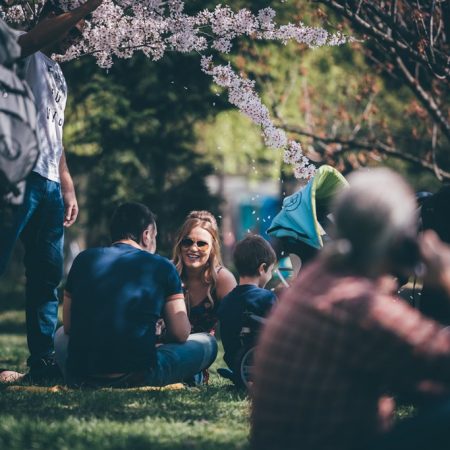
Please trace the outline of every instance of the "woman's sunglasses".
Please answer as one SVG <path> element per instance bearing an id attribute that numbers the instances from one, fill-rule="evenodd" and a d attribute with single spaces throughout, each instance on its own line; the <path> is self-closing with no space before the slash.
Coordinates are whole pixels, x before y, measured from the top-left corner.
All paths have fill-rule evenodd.
<path id="1" fill-rule="evenodd" d="M 186 249 L 191 247 L 195 244 L 197 248 L 201 251 L 207 251 L 209 247 L 209 243 L 201 240 L 195 241 L 190 238 L 183 238 L 180 243 L 182 247 Z"/>

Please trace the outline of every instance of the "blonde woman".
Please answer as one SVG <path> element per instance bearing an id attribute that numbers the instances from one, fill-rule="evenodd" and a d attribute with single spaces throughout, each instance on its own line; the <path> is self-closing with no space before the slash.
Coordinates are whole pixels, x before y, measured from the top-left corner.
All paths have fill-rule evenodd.
<path id="1" fill-rule="evenodd" d="M 217 322 L 217 311 L 220 300 L 232 290 L 237 284 L 233 274 L 222 265 L 217 223 L 213 215 L 207 211 L 193 211 L 187 217 L 178 234 L 173 253 L 173 261 L 182 279 L 189 317 L 192 327 L 192 333 L 205 332 L 214 333 L 214 328 Z"/>

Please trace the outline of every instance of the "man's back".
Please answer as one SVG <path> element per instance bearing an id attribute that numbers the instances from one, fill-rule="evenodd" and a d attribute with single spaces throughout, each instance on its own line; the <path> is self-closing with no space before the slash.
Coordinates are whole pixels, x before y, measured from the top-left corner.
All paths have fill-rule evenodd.
<path id="1" fill-rule="evenodd" d="M 182 292 L 178 275 L 174 266 L 166 259 L 123 243 L 119 243 L 107 248 L 98 248 L 87 250 L 78 256 L 69 274 L 66 290 L 71 296 L 71 321 L 68 366 L 69 373 L 80 375 L 118 373 L 143 370 L 153 367 L 155 360 L 155 338 L 156 322 L 162 315 L 166 298 Z"/>

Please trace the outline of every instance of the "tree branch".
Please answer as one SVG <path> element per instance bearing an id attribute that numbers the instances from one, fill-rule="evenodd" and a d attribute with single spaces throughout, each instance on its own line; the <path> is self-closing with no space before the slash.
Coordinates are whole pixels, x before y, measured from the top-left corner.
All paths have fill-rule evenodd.
<path id="1" fill-rule="evenodd" d="M 375 150 L 382 154 L 402 160 L 410 163 L 421 169 L 425 170 L 434 174 L 441 180 L 450 181 L 450 172 L 445 171 L 437 166 L 435 161 L 431 162 L 400 150 L 387 144 L 377 140 L 369 141 L 365 141 L 354 139 L 347 139 L 339 137 L 325 137 L 306 131 L 299 127 L 281 123 L 280 127 L 286 131 L 290 132 L 313 139 L 313 141 L 327 145 L 336 144 L 340 146 L 340 149 L 334 152 L 332 156 L 339 156 L 349 152 L 361 150 L 371 151 Z"/>
<path id="2" fill-rule="evenodd" d="M 413 76 L 408 69 L 400 56 L 394 54 L 395 59 L 401 72 L 403 75 L 405 80 L 415 95 L 421 102 L 435 121 L 439 126 L 446 137 L 450 140 L 450 124 L 437 104 L 430 94 L 425 91 L 418 81 L 418 79 Z"/>
<path id="3" fill-rule="evenodd" d="M 450 69 L 448 59 L 444 53 L 442 63 L 430 64 L 428 57 L 424 57 L 409 44 L 407 36 L 402 35 L 402 40 L 394 39 L 390 34 L 383 31 L 370 23 L 359 14 L 350 8 L 342 5 L 341 2 L 334 0 L 316 0 L 316 2 L 322 3 L 328 6 L 336 12 L 349 20 L 355 26 L 359 28 L 369 35 L 373 37 L 378 43 L 384 47 L 391 47 L 403 52 L 407 53 L 410 58 L 420 63 L 429 68 L 431 72 L 434 76 L 438 76 L 443 73 L 445 77 L 450 76 Z M 367 1 L 367 8 L 377 12 L 377 16 L 380 20 L 385 21 L 387 26 L 395 26 L 397 34 L 401 31 L 410 35 L 410 32 L 404 27 L 400 28 L 399 24 L 393 23 L 390 16 L 376 9 L 376 6 Z"/>

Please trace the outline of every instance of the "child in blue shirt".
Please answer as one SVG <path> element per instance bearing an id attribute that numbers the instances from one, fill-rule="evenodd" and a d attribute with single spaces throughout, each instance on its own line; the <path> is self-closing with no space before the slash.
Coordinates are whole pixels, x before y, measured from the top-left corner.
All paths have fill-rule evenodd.
<path id="1" fill-rule="evenodd" d="M 220 333 L 225 352 L 224 359 L 230 369 L 233 370 L 237 362 L 236 357 L 241 347 L 240 333 L 244 323 L 246 313 L 251 313 L 263 317 L 267 315 L 276 300 L 276 296 L 270 291 L 263 288 L 271 278 L 274 265 L 276 261 L 276 254 L 268 242 L 259 235 L 249 235 L 236 245 L 233 256 L 235 266 L 239 275 L 239 285 L 223 298 L 219 305 L 218 314 L 220 322 Z M 225 375 L 226 369 L 221 370 L 228 379 L 234 377 L 230 372 L 228 376 Z"/>

